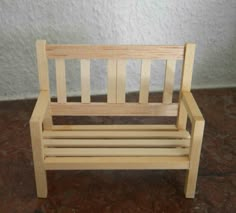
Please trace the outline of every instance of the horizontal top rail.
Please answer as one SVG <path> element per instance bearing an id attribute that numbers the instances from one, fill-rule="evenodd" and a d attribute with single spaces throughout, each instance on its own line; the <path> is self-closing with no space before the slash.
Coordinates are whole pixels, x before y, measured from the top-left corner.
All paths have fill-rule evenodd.
<path id="1" fill-rule="evenodd" d="M 47 58 L 57 58 L 76 59 L 74 58 L 89 59 L 93 58 L 96 59 L 158 59 L 162 60 L 173 59 L 177 59 L 181 60 L 184 56 L 184 45 L 163 45 L 165 46 L 159 45 L 58 45 L 50 44 L 46 46 Z"/>

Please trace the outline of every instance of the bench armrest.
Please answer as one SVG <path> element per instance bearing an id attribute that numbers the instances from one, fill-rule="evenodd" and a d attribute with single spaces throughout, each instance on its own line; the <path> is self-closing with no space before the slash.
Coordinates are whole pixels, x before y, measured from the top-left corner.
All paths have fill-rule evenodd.
<path id="1" fill-rule="evenodd" d="M 181 102 L 182 101 L 185 108 L 190 119 L 192 123 L 196 121 L 204 121 L 203 115 L 202 114 L 193 96 L 191 92 L 184 92 L 183 91 L 182 96 Z"/>
<path id="2" fill-rule="evenodd" d="M 45 115 L 48 109 L 49 105 L 49 92 L 47 91 L 40 91 L 36 104 L 33 111 L 32 115 L 30 119 L 30 123 L 42 123 L 45 117 Z"/>

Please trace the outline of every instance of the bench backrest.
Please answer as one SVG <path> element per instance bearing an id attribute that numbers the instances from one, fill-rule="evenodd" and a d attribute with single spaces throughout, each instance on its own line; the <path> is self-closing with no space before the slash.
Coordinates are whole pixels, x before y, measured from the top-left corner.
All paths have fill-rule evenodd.
<path id="1" fill-rule="evenodd" d="M 55 59 L 57 95 L 57 102 L 51 104 L 52 114 L 57 115 L 84 115 L 88 114 L 93 115 L 125 115 L 156 116 L 177 116 L 178 112 L 178 103 L 172 103 L 172 99 L 174 84 L 174 78 L 176 63 L 177 60 L 183 60 L 183 67 L 180 91 L 190 91 L 191 87 L 192 73 L 195 49 L 195 44 L 187 44 L 184 46 L 169 46 L 147 45 L 119 45 L 115 46 L 107 45 L 54 45 L 48 44 L 43 40 L 38 40 L 36 43 L 40 90 L 49 90 L 48 59 Z M 91 102 L 90 95 L 90 59 L 107 59 L 107 103 L 101 103 Z M 80 59 L 81 85 L 81 103 L 67 103 L 66 88 L 65 59 Z M 126 73 L 126 64 L 128 59 L 142 59 L 141 70 L 141 78 L 139 96 L 139 103 L 126 103 L 125 97 Z M 166 67 L 163 94 L 162 103 L 148 103 L 150 75 L 151 60 L 166 60 Z"/>

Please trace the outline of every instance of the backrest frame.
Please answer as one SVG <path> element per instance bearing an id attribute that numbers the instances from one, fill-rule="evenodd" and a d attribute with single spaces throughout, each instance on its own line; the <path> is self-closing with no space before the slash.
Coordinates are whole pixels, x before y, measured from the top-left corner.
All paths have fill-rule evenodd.
<path id="1" fill-rule="evenodd" d="M 166 60 L 166 68 L 164 84 L 162 104 L 172 104 L 172 99 L 174 84 L 174 75 L 176 63 L 177 60 L 183 60 L 182 79 L 180 89 L 180 99 L 182 91 L 190 91 L 191 89 L 192 73 L 195 50 L 195 44 L 189 43 L 185 44 L 185 46 L 173 46 L 169 45 L 165 46 L 151 45 L 74 45 L 47 45 L 45 40 L 38 40 L 36 43 L 40 90 L 50 90 L 49 84 L 48 59 L 55 59 L 56 68 L 57 88 L 58 103 L 62 104 L 66 104 L 66 90 L 65 67 L 65 59 L 80 59 L 81 67 L 81 94 L 81 103 L 90 104 L 90 63 L 89 59 L 108 59 L 107 67 L 108 81 L 107 103 L 112 104 L 125 104 L 125 95 L 126 63 L 127 59 L 142 59 L 140 88 L 139 99 L 139 104 L 148 104 L 149 85 L 150 77 L 151 60 L 155 59 Z"/>

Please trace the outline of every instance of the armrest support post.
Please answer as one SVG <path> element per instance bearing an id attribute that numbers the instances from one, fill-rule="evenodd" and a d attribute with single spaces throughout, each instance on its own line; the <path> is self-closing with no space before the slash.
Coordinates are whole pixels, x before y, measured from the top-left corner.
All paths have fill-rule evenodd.
<path id="1" fill-rule="evenodd" d="M 45 117 L 48 112 L 49 104 L 49 96 L 48 91 L 40 91 L 40 93 L 39 95 L 35 106 L 30 120 L 30 123 L 34 123 L 37 122 L 42 124 L 43 120 L 44 122 Z"/>
<path id="2" fill-rule="evenodd" d="M 49 107 L 49 95 L 48 91 L 40 91 L 40 92 L 30 120 L 30 127 L 31 139 L 33 155 L 34 165 L 36 184 L 38 197 L 42 197 L 43 198 L 47 197 L 47 182 L 46 171 L 44 167 L 44 154 L 42 140 L 42 127 L 44 120 L 47 115 Z"/>
<path id="3" fill-rule="evenodd" d="M 191 141 L 189 157 L 190 162 L 189 169 L 187 172 L 185 187 L 185 194 L 187 198 L 194 198 L 198 173 L 199 164 L 201 151 L 203 135 L 205 123 L 205 121 L 199 108 L 191 92 L 183 92 L 180 104 L 185 111 L 185 112 L 189 117 L 192 124 L 191 139 Z"/>
<path id="4" fill-rule="evenodd" d="M 193 124 L 193 121 L 204 121 L 204 119 L 200 110 L 191 92 L 183 92 L 182 94 L 182 98 L 181 102 L 182 101 L 184 106 L 191 121 Z"/>

